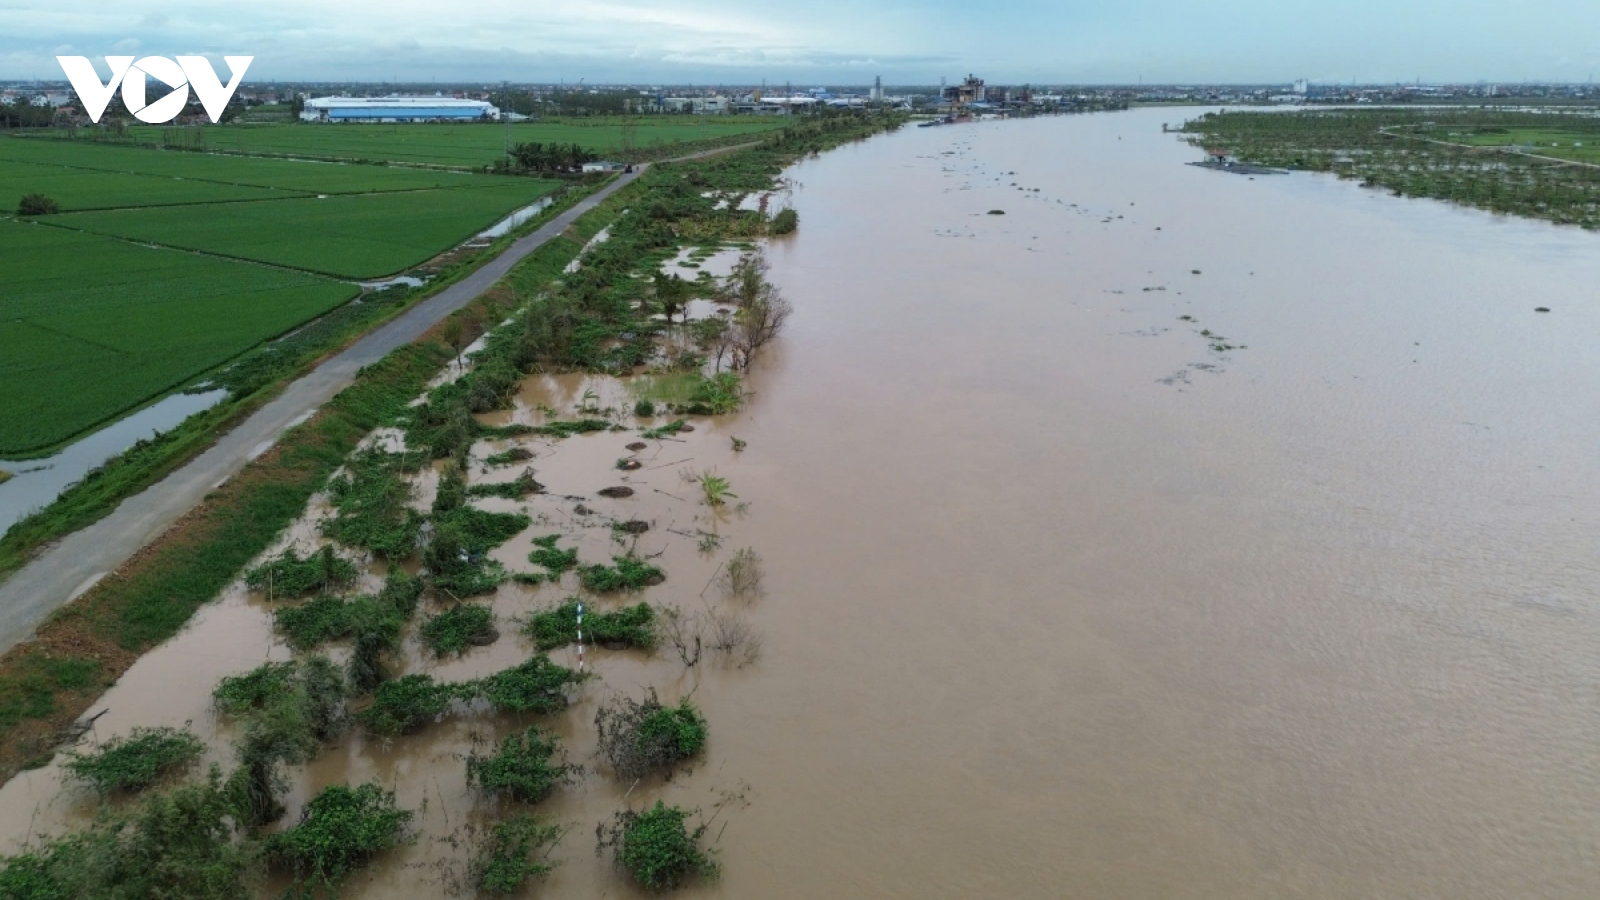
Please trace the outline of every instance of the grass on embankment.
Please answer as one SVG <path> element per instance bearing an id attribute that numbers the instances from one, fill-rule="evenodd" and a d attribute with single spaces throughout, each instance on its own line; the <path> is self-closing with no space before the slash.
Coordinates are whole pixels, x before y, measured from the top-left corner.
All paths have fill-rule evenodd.
<path id="1" fill-rule="evenodd" d="M 50 618 L 34 641 L 17 646 L 0 658 L 0 775 L 6 777 L 30 762 L 43 762 L 57 735 L 142 653 L 180 630 L 197 608 L 214 597 L 303 512 L 306 503 L 370 430 L 387 423 L 407 405 L 455 354 L 440 336 L 454 326 L 473 338 L 501 319 L 514 302 L 511 292 L 497 288 L 446 319 L 416 343 L 401 348 L 365 370 L 353 384 L 216 491 L 133 560 Z M 582 247 L 581 240 L 566 236 L 554 239 L 518 264 L 520 280 L 553 280 Z M 616 215 L 625 189 L 585 217 L 607 218 Z"/>

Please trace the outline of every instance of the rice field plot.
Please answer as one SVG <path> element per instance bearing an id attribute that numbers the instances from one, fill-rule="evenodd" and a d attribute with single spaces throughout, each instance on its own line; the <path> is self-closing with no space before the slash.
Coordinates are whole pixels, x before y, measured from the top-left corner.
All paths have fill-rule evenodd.
<path id="1" fill-rule="evenodd" d="M 15 212 L 24 194 L 41 193 L 55 200 L 63 210 L 105 209 L 136 205 L 143 206 L 201 203 L 305 195 L 260 187 L 111 172 L 77 170 L 28 162 L 0 161 L 0 212 Z"/>
<path id="2" fill-rule="evenodd" d="M 449 171 L 297 160 L 266 159 L 182 151 L 165 151 L 147 146 L 33 138 L 0 139 L 0 177 L 16 168 L 20 184 L 51 169 L 65 173 L 130 175 L 129 183 L 148 187 L 164 179 L 179 186 L 212 184 L 270 189 L 260 195 L 279 197 L 302 193 L 353 193 L 464 187 L 468 188 L 513 186 L 524 179 Z M 126 202 L 94 204 L 93 208 L 123 205 L 157 205 L 159 198 L 144 202 L 129 187 Z M 4 205 L 6 195 L 0 191 L 0 209 L 11 208 Z M 21 169 L 20 163 L 29 163 L 41 169 Z M 53 197 L 49 190 L 37 189 Z"/>
<path id="3" fill-rule="evenodd" d="M 559 182 L 510 178 L 501 189 L 467 189 L 333 195 L 325 197 L 208 205 L 203 207 L 161 207 L 61 214 L 43 220 L 63 227 L 286 266 L 343 278 L 374 278 L 398 273 L 454 246 L 513 210 L 555 190 Z"/>
<path id="4" fill-rule="evenodd" d="M 1585 131 L 1556 128 L 1534 128 L 1522 127 L 1502 129 L 1488 132 L 1461 133 L 1439 132 L 1428 133 L 1428 136 L 1478 146 L 1507 147 L 1535 154 L 1592 163 L 1600 163 L 1600 128 Z"/>
<path id="5" fill-rule="evenodd" d="M 205 148 L 215 150 L 375 160 L 471 167 L 485 166 L 503 157 L 507 130 L 501 124 L 298 124 L 201 126 Z M 721 118 L 660 117 L 640 120 L 633 126 L 632 145 L 640 149 L 773 131 L 784 125 L 780 119 L 731 117 Z M 511 142 L 576 143 L 601 155 L 618 151 L 628 143 L 625 126 L 618 119 L 601 119 L 592 123 L 571 121 L 512 124 Z M 130 129 L 137 141 L 155 144 L 163 139 L 164 128 L 152 126 Z"/>
<path id="6" fill-rule="evenodd" d="M 0 295 L 0 456 L 16 456 L 43 451 L 161 395 L 260 343 L 347 301 L 357 292 L 354 286 L 307 274 L 135 245 L 115 239 L 22 222 L 0 221 L 0 278 L 7 287 Z"/>

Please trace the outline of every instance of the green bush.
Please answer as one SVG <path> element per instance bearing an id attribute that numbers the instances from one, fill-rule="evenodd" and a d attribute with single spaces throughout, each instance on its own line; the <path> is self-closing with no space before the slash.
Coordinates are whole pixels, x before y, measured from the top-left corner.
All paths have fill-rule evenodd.
<path id="1" fill-rule="evenodd" d="M 487 839 L 476 849 L 470 868 L 473 881 L 481 892 L 494 895 L 507 895 L 519 893 L 529 878 L 543 878 L 552 870 L 552 865 L 542 861 L 545 856 L 534 857 L 540 850 L 557 842 L 561 833 L 559 826 L 543 824 L 536 816 L 521 813 L 495 825 L 487 832 Z"/>
<path id="2" fill-rule="evenodd" d="M 0 858 L 0 896 L 12 900 L 77 900 L 81 898 L 193 898 L 197 900 L 232 900 L 250 895 L 258 866 L 254 847 L 237 834 L 231 822 L 233 812 L 220 783 L 220 775 L 214 768 L 206 781 L 145 797 L 132 811 L 109 810 L 84 830 L 33 845 L 15 856 Z"/>
<path id="3" fill-rule="evenodd" d="M 356 715 L 358 719 L 370 732 L 385 736 L 396 736 L 414 731 L 436 720 L 446 710 L 453 695 L 451 687 L 436 682 L 430 675 L 414 674 L 384 682 L 377 687 L 372 705 Z"/>
<path id="4" fill-rule="evenodd" d="M 493 612 L 486 606 L 475 604 L 459 604 L 425 620 L 418 631 L 423 642 L 439 656 L 464 653 L 469 646 L 486 644 L 496 635 Z"/>
<path id="5" fill-rule="evenodd" d="M 265 592 L 268 599 L 295 598 L 314 591 L 325 591 L 352 582 L 358 574 L 355 566 L 349 561 L 337 555 L 331 546 L 325 546 L 311 556 L 301 558 L 293 547 L 246 573 L 246 584 L 250 589 Z"/>
<path id="6" fill-rule="evenodd" d="M 613 557 L 614 566 L 596 565 L 586 566 L 581 569 L 582 581 L 585 588 L 598 593 L 608 593 L 624 591 L 637 591 L 666 580 L 662 570 L 644 563 L 633 557 Z"/>
<path id="7" fill-rule="evenodd" d="M 523 713 L 550 713 L 566 708 L 568 704 L 567 686 L 576 684 L 589 677 L 554 663 L 541 653 L 517 666 L 468 683 L 462 687 L 462 692 L 486 701 L 499 711 Z"/>
<path id="8" fill-rule="evenodd" d="M 548 535 L 533 539 L 535 548 L 529 555 L 529 561 L 546 568 L 549 573 L 549 580 L 558 580 L 561 574 L 577 566 L 577 548 L 563 550 L 556 547 L 556 543 L 560 540 L 560 535 Z"/>
<path id="9" fill-rule="evenodd" d="M 386 578 L 385 584 L 378 597 L 379 601 L 395 610 L 404 619 L 409 620 L 415 612 L 425 586 L 421 579 L 407 575 L 405 571 L 396 566 L 391 566 Z"/>
<path id="10" fill-rule="evenodd" d="M 18 209 L 18 214 L 22 216 L 29 216 L 52 215 L 60 212 L 59 204 L 53 199 L 41 193 L 30 193 L 21 198 Z"/>
<path id="11" fill-rule="evenodd" d="M 650 399 L 641 399 L 636 402 L 634 409 L 635 415 L 641 417 L 651 417 L 655 415 L 656 411 L 655 405 Z"/>
<path id="12" fill-rule="evenodd" d="M 390 849 L 404 841 L 413 812 L 396 808 L 394 794 L 375 784 L 363 784 L 358 786 L 330 785 L 309 802 L 298 825 L 265 840 L 264 849 L 269 862 L 292 871 L 297 886 L 307 895 L 317 886 L 332 890 L 337 883 L 352 872 L 368 864 L 374 854 Z"/>
<path id="13" fill-rule="evenodd" d="M 770 233 L 774 235 L 786 235 L 794 232 L 798 225 L 798 214 L 794 209 L 786 207 L 777 213 L 770 226 Z"/>
<path id="14" fill-rule="evenodd" d="M 677 434 L 688 425 L 687 420 L 677 419 L 665 425 L 651 429 L 640 430 L 640 437 L 649 440 L 657 440 Z"/>
<path id="15" fill-rule="evenodd" d="M 530 470 L 526 470 L 509 482 L 496 482 L 473 485 L 467 489 L 467 497 L 495 497 L 516 500 L 544 490 L 544 486 L 537 481 Z"/>
<path id="16" fill-rule="evenodd" d="M 346 723 L 344 707 L 345 684 L 340 669 L 325 657 L 313 656 L 297 663 L 282 664 L 289 669 L 262 667 L 266 672 L 242 686 L 240 680 L 218 686 L 219 707 L 226 690 L 231 708 L 242 708 L 243 727 L 234 747 L 239 766 L 229 777 L 225 789 L 239 822 L 251 827 L 275 821 L 284 812 L 278 797 L 288 788 L 281 767 L 303 764 L 315 754 L 321 743 L 335 737 Z M 273 693 L 250 695 L 249 687 L 257 689 L 276 684 Z"/>
<path id="17" fill-rule="evenodd" d="M 700 753 L 706 744 L 708 732 L 705 720 L 686 696 L 675 707 L 666 707 L 660 701 L 652 688 L 642 703 L 626 697 L 617 697 L 600 707 L 595 718 L 599 751 L 620 778 L 632 780 L 663 770 L 669 772 L 679 763 Z"/>
<path id="18" fill-rule="evenodd" d="M 466 763 L 467 782 L 486 792 L 526 803 L 537 803 L 547 798 L 558 784 L 568 779 L 573 770 L 572 766 L 551 762 L 558 754 L 557 739 L 534 726 L 524 731 L 511 734 L 501 741 L 492 755 L 480 756 L 475 751 L 468 756 Z"/>
<path id="19" fill-rule="evenodd" d="M 291 661 L 278 663 L 266 663 L 243 675 L 224 677 L 214 690 L 213 697 L 219 711 L 226 715 L 237 716 L 265 706 L 268 701 L 287 693 L 295 677 L 297 663 Z"/>
<path id="20" fill-rule="evenodd" d="M 600 848 L 613 847 L 615 861 L 642 887 L 657 892 L 675 890 L 696 874 L 705 879 L 715 879 L 720 873 L 719 865 L 699 845 L 707 830 L 704 824 L 691 831 L 685 825 L 691 812 L 675 806 L 669 807 L 658 800 L 654 807 L 642 813 L 629 810 L 617 813 L 608 832 L 601 829 Z"/>
<path id="21" fill-rule="evenodd" d="M 313 648 L 325 642 L 340 640 L 349 636 L 353 608 L 361 601 L 347 601 L 337 597 L 319 596 L 302 605 L 276 609 L 273 613 L 275 627 L 284 634 L 290 646 L 301 650 Z"/>
<path id="22" fill-rule="evenodd" d="M 655 611 L 648 604 L 641 603 L 608 613 L 587 609 L 583 623 L 585 639 L 591 644 L 616 644 L 647 649 L 655 645 Z M 538 649 L 545 650 L 577 641 L 577 608 L 580 601 L 576 597 L 567 599 L 560 607 L 533 614 L 524 625 L 524 633 L 533 638 Z"/>
<path id="23" fill-rule="evenodd" d="M 204 753 L 204 744 L 190 732 L 169 727 L 149 728 L 134 727 L 127 738 L 115 737 L 92 753 L 71 758 L 64 767 L 69 774 L 90 784 L 102 794 L 114 791 L 138 791 L 150 786 L 164 776 L 180 771 L 194 763 Z"/>
<path id="24" fill-rule="evenodd" d="M 336 514 L 319 525 L 324 534 L 349 546 L 363 547 L 392 559 L 398 559 L 412 552 L 423 521 L 421 514 L 409 506 L 413 488 L 402 478 L 405 473 L 418 470 L 424 462 L 412 455 L 389 453 L 377 447 L 368 447 L 353 454 L 346 460 L 344 473 L 330 481 L 328 489 Z"/>
<path id="25" fill-rule="evenodd" d="M 434 515 L 436 532 L 423 557 L 434 586 L 459 598 L 492 592 L 508 576 L 498 562 L 486 558 L 486 553 L 528 527 L 532 522 L 526 515 L 488 512 L 464 505 Z"/>
<path id="26" fill-rule="evenodd" d="M 711 376 L 697 373 L 690 389 L 687 402 L 678 408 L 680 412 L 697 415 L 718 415 L 736 411 L 743 403 L 744 395 L 739 374 L 732 372 L 722 372 Z"/>

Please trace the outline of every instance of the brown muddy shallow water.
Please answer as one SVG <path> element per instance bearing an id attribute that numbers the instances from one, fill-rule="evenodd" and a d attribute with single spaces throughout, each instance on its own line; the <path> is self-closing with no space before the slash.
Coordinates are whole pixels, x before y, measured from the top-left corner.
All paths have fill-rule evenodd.
<path id="1" fill-rule="evenodd" d="M 586 501 L 602 515 L 637 515 L 658 525 L 639 541 L 670 573 L 645 599 L 691 608 L 731 547 L 754 546 L 766 560 L 768 596 L 741 611 L 767 638 L 760 661 L 741 669 L 591 651 L 601 681 L 554 724 L 586 764 L 595 702 L 654 683 L 668 700 L 693 690 L 713 730 L 707 758 L 693 773 L 630 794 L 711 808 L 723 791 L 745 791 L 719 818 L 723 881 L 688 894 L 735 897 L 1427 898 L 1588 897 L 1600 894 L 1600 669 L 1596 550 L 1600 237 L 1298 175 L 1250 179 L 1181 165 L 1199 154 L 1159 132 L 1183 113 L 1156 111 L 909 130 L 806 161 L 791 171 L 802 228 L 769 250 L 773 273 L 798 312 L 753 379 L 746 411 L 650 449 L 635 499 Z M 330 781 L 380 778 L 423 815 L 425 837 L 349 883 L 346 897 L 438 897 L 438 863 L 455 852 L 437 839 L 487 811 L 464 791 L 459 753 L 517 723 L 463 716 L 385 748 L 351 735 L 312 764 L 295 797 Z M 230 594 L 109 692 L 97 735 L 188 719 L 216 740 L 205 700 L 217 677 L 287 653 L 272 641 L 258 603 Z M 545 807 L 572 828 L 544 896 L 633 896 L 592 849 L 592 828 L 628 790 L 593 774 Z M 599 434 L 534 447 L 539 477 L 557 494 L 588 495 L 622 476 L 609 468 L 633 435 Z M 81 816 L 88 799 L 58 791 L 54 767 L 16 778 L 0 792 L 0 835 L 7 840 Z M 574 523 L 570 501 L 540 497 L 525 505 L 549 518 L 498 553 L 508 564 L 525 558 L 531 534 L 570 530 L 587 562 L 609 553 L 608 530 Z M 411 649 L 411 668 L 459 678 L 519 662 L 528 647 L 507 627 L 499 643 L 440 666 Z M 714 466 L 751 507 L 710 521 L 676 473 Z M 585 384 L 574 378 L 531 385 L 514 417 L 581 402 Z M 563 590 L 504 587 L 494 603 L 504 617 L 560 598 Z M 695 528 L 727 536 L 717 556 L 695 552 Z"/>

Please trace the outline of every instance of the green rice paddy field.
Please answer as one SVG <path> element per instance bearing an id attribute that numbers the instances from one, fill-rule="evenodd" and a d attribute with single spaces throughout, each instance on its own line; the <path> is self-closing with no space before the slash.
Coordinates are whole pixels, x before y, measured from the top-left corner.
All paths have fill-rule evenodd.
<path id="1" fill-rule="evenodd" d="M 1529 153 L 1582 162 L 1600 164 L 1600 122 L 1586 130 L 1563 128 L 1511 127 L 1489 131 L 1464 132 L 1446 129 L 1436 129 L 1422 132 L 1430 137 L 1479 146 L 1514 147 Z"/>
<path id="2" fill-rule="evenodd" d="M 43 218 L 44 222 L 74 229 L 285 266 L 344 278 L 365 279 L 394 274 L 444 251 L 518 207 L 549 193 L 555 184 L 528 179 L 517 189 L 446 189 L 393 193 L 368 193 L 262 201 L 213 204 L 201 208 L 176 206 L 68 213 Z"/>
<path id="3" fill-rule="evenodd" d="M 182 251 L 144 247 L 111 238 L 16 221 L 0 221 L 0 276 L 7 287 L 0 295 L 0 455 L 10 456 L 46 448 L 166 392 L 264 340 L 347 301 L 357 292 L 353 286 L 318 276 L 205 257 Z"/>
<path id="4" fill-rule="evenodd" d="M 207 149 L 285 155 L 301 154 L 327 158 L 383 160 L 478 168 L 502 158 L 506 139 L 506 126 L 495 124 L 249 124 L 202 128 L 198 136 Z M 640 149 L 773 131 L 783 126 L 782 119 L 750 117 L 697 117 L 640 118 L 634 126 L 632 145 Z M 511 142 L 575 143 L 601 154 L 618 151 L 625 146 L 625 128 L 618 119 L 587 120 L 512 124 Z M 135 140 L 154 145 L 160 144 L 169 130 L 155 126 L 129 129 Z"/>
<path id="5" fill-rule="evenodd" d="M 403 168 L 201 154 L 79 141 L 0 138 L 0 328 L 0 457 L 35 456 L 172 390 L 236 356 L 353 298 L 360 290 L 348 280 L 394 274 L 425 261 L 559 186 L 556 181 Z M 55 199 L 63 212 L 27 220 L 10 217 L 22 195 L 37 192 Z"/>

